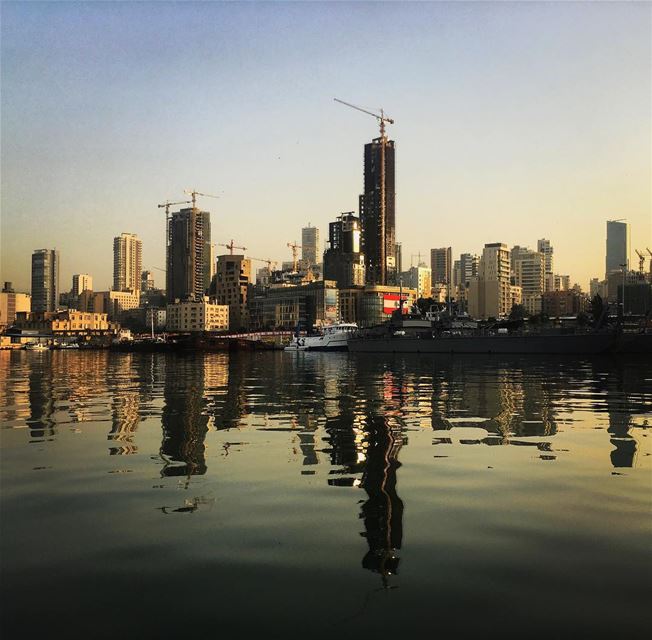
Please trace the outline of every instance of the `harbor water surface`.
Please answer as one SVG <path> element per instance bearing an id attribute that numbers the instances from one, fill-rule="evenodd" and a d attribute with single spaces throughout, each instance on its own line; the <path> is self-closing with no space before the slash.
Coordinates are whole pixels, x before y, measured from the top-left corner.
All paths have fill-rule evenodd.
<path id="1" fill-rule="evenodd" d="M 647 637 L 652 620 L 649 606 L 652 582 L 652 445 L 652 366 L 645 360 L 447 356 L 384 356 L 326 353 L 143 354 L 57 351 L 0 353 L 1 487 L 1 637 L 232 637 L 363 637 L 368 634 L 439 637 Z"/>

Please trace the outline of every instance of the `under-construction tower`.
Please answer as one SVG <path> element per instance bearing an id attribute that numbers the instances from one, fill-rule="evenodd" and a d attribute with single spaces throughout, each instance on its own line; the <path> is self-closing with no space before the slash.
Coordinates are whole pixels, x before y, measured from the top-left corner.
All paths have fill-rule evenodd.
<path id="1" fill-rule="evenodd" d="M 210 285 L 211 273 L 210 257 L 211 251 L 210 213 L 193 206 L 170 214 L 167 221 L 167 299 L 170 304 L 177 300 L 201 299 L 206 293 Z"/>
<path id="2" fill-rule="evenodd" d="M 360 216 L 362 231 L 362 248 L 366 261 L 366 279 L 369 284 L 382 285 L 393 285 L 397 284 L 395 213 L 395 143 L 387 138 L 385 131 L 386 123 L 394 125 L 394 120 L 386 115 L 382 109 L 378 114 L 335 98 L 340 103 L 372 116 L 378 120 L 381 135 L 364 146 L 364 192 L 359 199 Z"/>

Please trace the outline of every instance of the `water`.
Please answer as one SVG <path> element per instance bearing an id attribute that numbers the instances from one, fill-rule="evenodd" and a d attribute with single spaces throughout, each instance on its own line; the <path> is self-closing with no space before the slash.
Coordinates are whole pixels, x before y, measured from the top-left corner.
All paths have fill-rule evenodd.
<path id="1" fill-rule="evenodd" d="M 652 367 L 645 361 L 472 357 L 374 357 L 350 354 L 264 353 L 173 355 L 64 352 L 0 352 L 1 489 L 2 637 L 164 637 L 251 634 L 273 637 L 355 637 L 375 633 L 452 636 L 644 637 L 650 627 L 652 446 Z"/>

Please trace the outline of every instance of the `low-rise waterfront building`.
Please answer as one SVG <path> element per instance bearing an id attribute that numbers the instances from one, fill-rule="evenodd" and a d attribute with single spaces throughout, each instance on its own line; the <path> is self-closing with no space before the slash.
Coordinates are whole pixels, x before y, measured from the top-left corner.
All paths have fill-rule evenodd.
<path id="1" fill-rule="evenodd" d="M 0 332 L 13 324 L 18 313 L 31 311 L 31 295 L 24 293 L 13 292 L 12 282 L 5 282 L 2 292 L 0 294 Z"/>
<path id="2" fill-rule="evenodd" d="M 255 294 L 250 303 L 250 328 L 254 330 L 275 329 L 294 329 L 300 321 L 310 327 L 331 324 L 338 321 L 339 301 L 339 293 L 335 281 L 325 280 L 320 280 L 301 285 L 273 285 L 265 291 Z"/>
<path id="3" fill-rule="evenodd" d="M 177 302 L 167 305 L 166 314 L 166 327 L 168 331 L 181 332 L 227 331 L 229 327 L 229 306 L 212 302 L 207 296 L 200 300 L 175 301 Z"/>

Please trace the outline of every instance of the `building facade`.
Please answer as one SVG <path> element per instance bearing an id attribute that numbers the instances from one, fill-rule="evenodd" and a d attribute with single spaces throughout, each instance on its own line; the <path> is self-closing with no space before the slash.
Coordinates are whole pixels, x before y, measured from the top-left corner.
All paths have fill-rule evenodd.
<path id="1" fill-rule="evenodd" d="M 31 310 L 31 295 L 24 293 L 18 293 L 14 292 L 11 282 L 5 282 L 4 286 L 0 295 L 0 332 L 13 324 L 16 318 L 17 313 L 29 313 Z"/>
<path id="2" fill-rule="evenodd" d="M 336 323 L 339 319 L 339 293 L 335 281 L 321 280 L 298 286 L 273 286 L 263 292 L 255 295 L 250 302 L 250 326 L 252 330 L 294 329 L 300 323 L 309 328 Z"/>
<path id="3" fill-rule="evenodd" d="M 553 260 L 554 254 L 554 250 L 549 240 L 544 238 L 537 241 L 537 252 L 544 254 L 544 269 L 546 274 L 552 274 L 554 264 Z M 548 289 L 548 281 L 547 277 L 544 281 L 544 287 L 547 292 Z"/>
<path id="4" fill-rule="evenodd" d="M 500 243 L 490 243 L 485 245 L 479 264 L 478 276 L 470 279 L 468 294 L 468 312 L 472 317 L 481 319 L 506 317 L 510 312 L 515 300 L 520 298 L 520 288 L 512 284 L 510 278 L 510 252 L 506 244 Z"/>
<path id="5" fill-rule="evenodd" d="M 87 274 L 74 274 L 72 277 L 72 284 L 71 293 L 72 297 L 76 300 L 81 292 L 87 290 L 93 290 L 93 280 L 91 275 Z"/>
<path id="6" fill-rule="evenodd" d="M 431 297 L 432 291 L 432 286 L 431 269 L 423 264 L 419 264 L 421 265 L 412 267 L 407 271 L 401 273 L 401 284 L 405 287 L 416 291 L 417 298 L 427 298 Z"/>
<path id="7" fill-rule="evenodd" d="M 435 283 L 440 283 L 448 285 L 452 285 L 452 251 L 451 247 L 446 247 L 444 248 L 439 248 L 431 249 L 430 257 L 432 281 Z"/>
<path id="8" fill-rule="evenodd" d="M 168 302 L 172 304 L 176 300 L 203 299 L 211 284 L 211 240 L 210 213 L 193 207 L 172 213 L 167 222 L 166 269 L 166 290 Z"/>
<path id="9" fill-rule="evenodd" d="M 545 254 L 538 251 L 533 251 L 523 247 L 515 246 L 510 253 L 510 262 L 515 284 L 521 288 L 522 294 L 522 303 L 529 315 L 535 315 L 542 312 L 542 297 L 545 286 Z"/>
<path id="10" fill-rule="evenodd" d="M 151 290 L 155 289 L 155 284 L 153 271 L 145 270 L 141 272 L 141 292 L 145 293 Z"/>
<path id="11" fill-rule="evenodd" d="M 229 306 L 213 303 L 206 296 L 199 300 L 178 301 L 167 305 L 166 314 L 166 327 L 168 331 L 181 332 L 229 331 Z"/>
<path id="12" fill-rule="evenodd" d="M 360 288 L 343 289 L 339 292 L 340 302 L 340 321 L 357 323 L 359 327 L 364 328 L 379 325 L 390 319 L 392 315 L 401 305 L 401 298 L 403 302 L 403 313 L 408 313 L 416 303 L 417 297 L 416 289 L 401 287 L 368 285 Z"/>
<path id="13" fill-rule="evenodd" d="M 31 311 L 55 311 L 58 305 L 59 293 L 59 252 L 56 250 L 45 249 L 35 250 L 32 256 L 32 268 L 31 281 L 32 285 L 31 294 Z"/>
<path id="14" fill-rule="evenodd" d="M 361 252 L 361 229 L 360 220 L 350 211 L 337 217 L 336 221 L 329 224 L 329 246 L 324 255 L 324 279 L 335 281 L 339 289 L 355 286 L 364 286 L 366 273 L 364 256 Z"/>
<path id="15" fill-rule="evenodd" d="M 382 137 L 374 139 L 371 143 L 366 144 L 364 150 L 364 193 L 360 196 L 359 204 L 362 233 L 362 252 L 365 256 L 366 272 L 366 280 L 368 284 L 383 285 L 397 285 L 395 214 L 395 142 Z"/>
<path id="16" fill-rule="evenodd" d="M 218 305 L 227 305 L 229 309 L 229 327 L 233 330 L 246 330 L 249 326 L 248 297 L 249 293 L 249 287 L 252 282 L 251 277 L 251 261 L 242 255 L 229 255 L 217 256 L 217 270 L 211 290 Z"/>
<path id="17" fill-rule="evenodd" d="M 319 229 L 310 225 L 310 222 L 307 227 L 302 228 L 302 261 L 310 267 L 321 262 L 321 256 L 319 250 L 319 244 L 320 236 Z"/>
<path id="18" fill-rule="evenodd" d="M 629 225 L 625 222 L 618 220 L 606 222 L 606 249 L 605 272 L 605 278 L 608 278 L 609 274 L 615 271 L 620 271 L 629 267 L 630 244 Z"/>
<path id="19" fill-rule="evenodd" d="M 113 289 L 116 291 L 140 291 L 141 287 L 142 263 L 142 242 L 136 234 L 128 233 L 123 233 L 119 236 L 114 238 L 113 249 L 114 264 L 113 277 Z"/>

